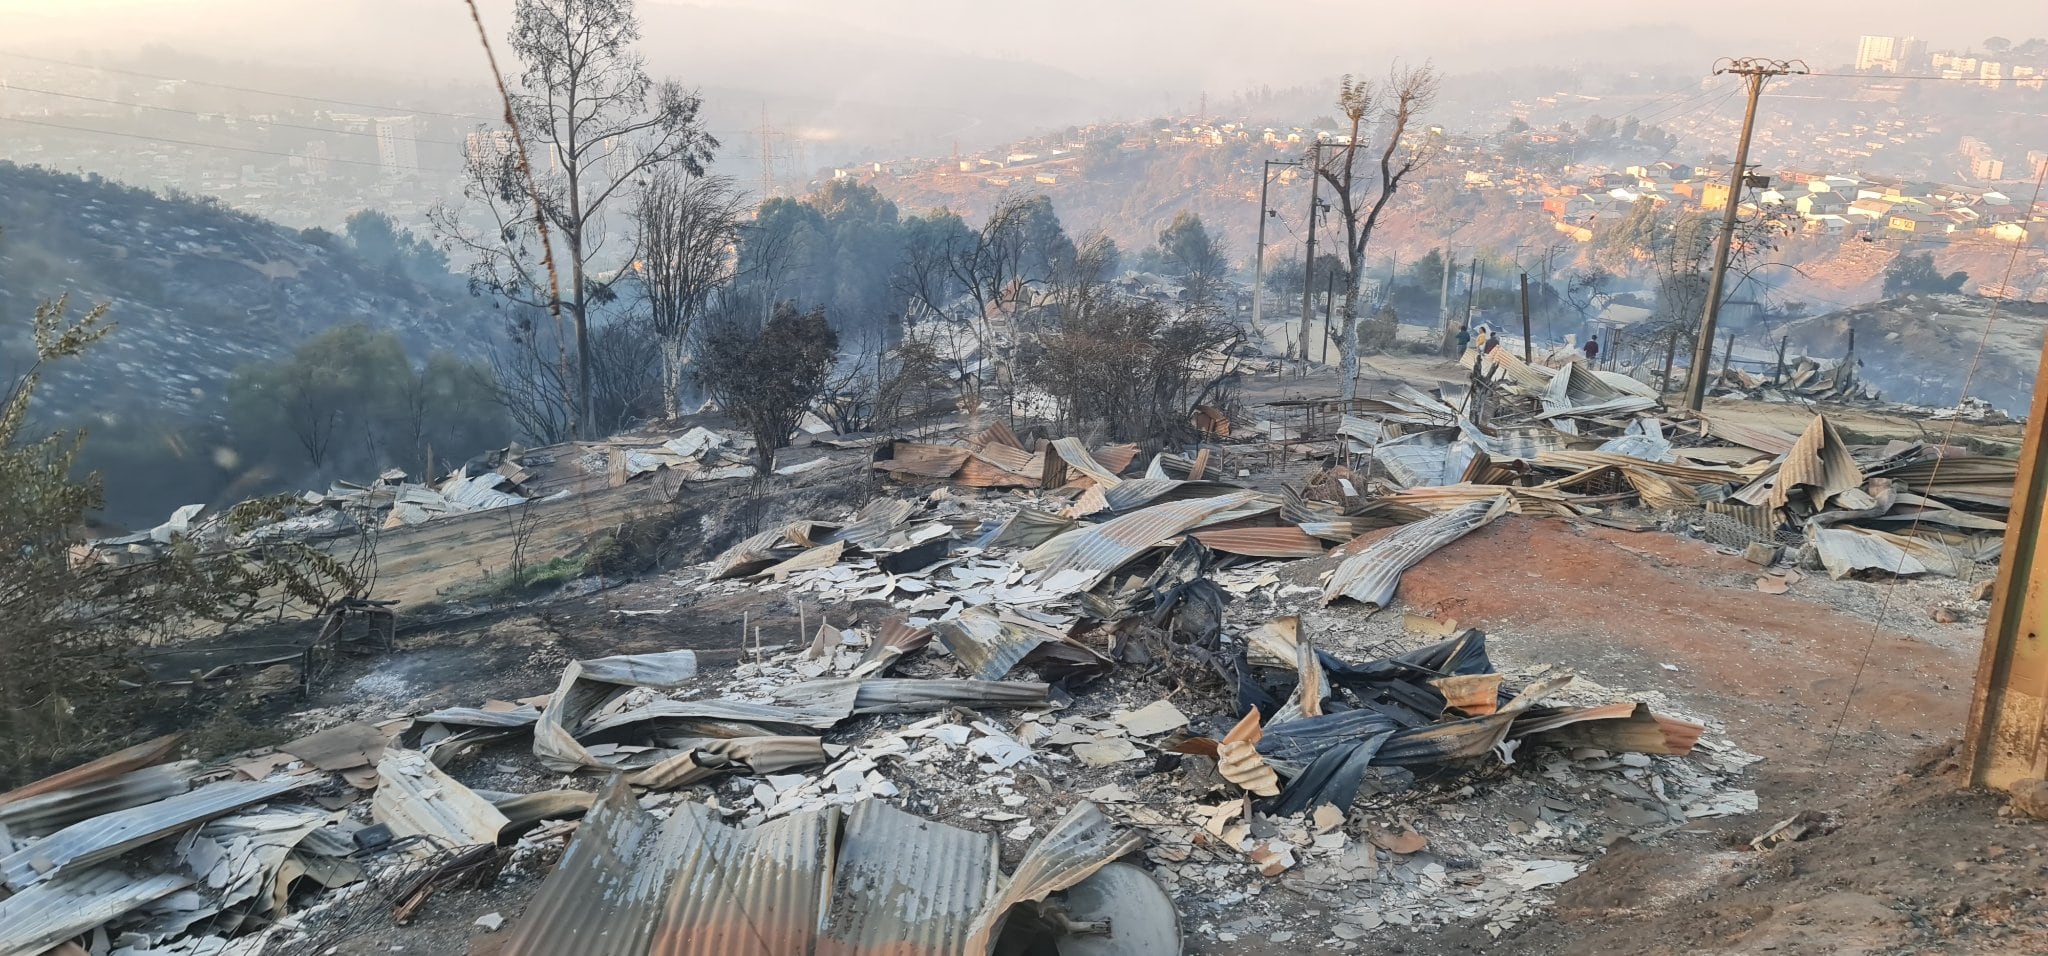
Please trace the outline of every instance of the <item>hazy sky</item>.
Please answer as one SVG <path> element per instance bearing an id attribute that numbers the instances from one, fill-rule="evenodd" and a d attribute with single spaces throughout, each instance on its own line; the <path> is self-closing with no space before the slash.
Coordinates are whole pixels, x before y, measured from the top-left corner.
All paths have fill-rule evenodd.
<path id="1" fill-rule="evenodd" d="M 1741 54 L 1850 56 L 1856 33 L 1916 34 L 1939 46 L 1971 44 L 1989 35 L 2048 35 L 2048 4 L 2038 0 L 1866 0 L 1789 4 L 1768 0 L 1735 0 L 1710 6 L 1648 4 L 1635 0 L 1471 0 L 1435 4 L 1377 0 L 1038 0 L 1010 5 L 934 0 L 642 0 L 651 18 L 663 7 L 665 29 L 702 35 L 666 37 L 682 49 L 743 46 L 759 70 L 772 70 L 783 56 L 824 57 L 856 70 L 861 53 L 912 50 L 1040 64 L 1092 79 L 1130 82 L 1206 82 L 1226 89 L 1261 82 L 1287 86 L 1398 54 L 1464 69 L 1502 60 L 1562 63 L 1632 51 L 1583 47 L 1553 38 L 1641 30 L 1642 49 L 1657 49 L 1659 36 L 1687 35 Z M 231 60 L 340 65 L 365 64 L 435 76 L 469 71 L 476 53 L 462 0 L 0 0 L 0 49 L 30 50 L 81 46 L 116 52 L 156 42 Z M 500 34 L 510 0 L 482 0 Z M 778 34 L 805 48 L 773 47 Z"/>
<path id="2" fill-rule="evenodd" d="M 1380 73 L 1393 59 L 1429 60 L 1452 72 L 1539 66 L 1610 72 L 1636 68 L 1706 75 L 1714 58 L 1726 55 L 1802 56 L 1821 69 L 1850 61 L 1858 33 L 1914 34 L 1940 48 L 1972 46 L 1988 36 L 2048 36 L 2048 0 L 1865 0 L 1787 4 L 1770 0 L 1737 0 L 1706 6 L 1643 3 L 1639 0 L 1464 0 L 1419 4 L 1390 0 L 1048 0 L 999 4 L 941 0 L 641 0 L 652 72 L 703 87 L 722 124 L 737 125 L 766 108 L 785 126 L 886 125 L 883 115 L 925 114 L 927 136 L 1006 135 L 1014 127 L 1060 125 L 1189 107 L 1204 91 L 1218 99 L 1249 88 L 1324 84 L 1343 72 Z M 206 79 L 266 89 L 417 87 L 413 107 L 451 83 L 480 90 L 487 73 L 463 0 L 0 0 L 0 67 L 21 65 L 5 52 L 115 61 L 144 49 L 219 62 Z M 480 0 L 494 41 L 503 44 L 512 0 Z"/>

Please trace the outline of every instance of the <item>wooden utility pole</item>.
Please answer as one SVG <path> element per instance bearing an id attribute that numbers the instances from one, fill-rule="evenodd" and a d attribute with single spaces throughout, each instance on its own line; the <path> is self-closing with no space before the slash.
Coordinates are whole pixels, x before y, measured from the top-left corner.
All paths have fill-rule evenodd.
<path id="1" fill-rule="evenodd" d="M 1734 365 L 1733 348 L 1736 335 L 1735 331 L 1731 330 L 1727 333 L 1724 353 L 1723 378 L 1729 378 Z"/>
<path id="2" fill-rule="evenodd" d="M 1476 253 L 1470 263 L 1468 281 L 1467 300 L 1464 311 L 1464 326 L 1470 330 L 1473 305 L 1473 299 L 1478 283 L 1478 270 L 1479 262 Z"/>
<path id="3" fill-rule="evenodd" d="M 1777 362 L 1773 382 L 1774 386 L 1782 385 L 1785 374 L 1785 354 L 1789 339 L 1789 335 L 1781 335 L 1781 340 L 1777 350 Z"/>
<path id="4" fill-rule="evenodd" d="M 2043 429 L 2048 426 L 2048 388 L 2037 387 L 2033 394 L 1979 664 L 1963 747 L 1963 763 L 1972 786 L 2006 789 L 2048 775 L 2048 640 L 2044 640 L 2043 614 L 2048 614 L 2048 564 L 2042 561 L 2041 547 L 2048 513 L 2048 455 L 2043 454 Z M 2048 382 L 2048 344 L 2044 344 L 2036 382 Z"/>
<path id="5" fill-rule="evenodd" d="M 1308 338 L 1313 315 L 1312 293 L 1315 262 L 1316 233 L 1319 204 L 1320 162 L 1321 142 L 1313 144 L 1310 162 L 1311 176 L 1311 193 L 1307 221 L 1306 257 L 1301 308 L 1301 326 L 1299 340 L 1301 344 L 1301 357 L 1305 364 L 1308 359 Z"/>
<path id="6" fill-rule="evenodd" d="M 1685 397 L 1685 408 L 1697 412 L 1703 402 L 1734 229 L 1744 185 L 1748 177 L 1747 161 L 1757 106 L 1765 80 L 1769 77 L 1809 72 L 1800 61 L 1769 60 L 1760 58 L 1739 58 L 1716 67 L 1715 74 L 1730 73 L 1743 76 L 1747 86 L 1747 104 L 1715 250 L 1715 262 L 1706 296 L 1705 310 L 1697 337 Z"/>

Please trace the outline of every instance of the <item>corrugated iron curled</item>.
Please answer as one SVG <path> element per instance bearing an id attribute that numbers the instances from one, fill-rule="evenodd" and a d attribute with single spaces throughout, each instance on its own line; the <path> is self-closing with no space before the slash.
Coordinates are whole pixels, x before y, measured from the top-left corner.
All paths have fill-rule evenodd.
<path id="1" fill-rule="evenodd" d="M 1438 549 L 1491 522 L 1507 509 L 1508 499 L 1503 495 L 1490 500 L 1476 501 L 1397 529 L 1346 559 L 1334 572 L 1325 588 L 1322 602 L 1327 604 L 1340 597 L 1348 597 L 1376 609 L 1391 603 L 1402 573 Z"/>

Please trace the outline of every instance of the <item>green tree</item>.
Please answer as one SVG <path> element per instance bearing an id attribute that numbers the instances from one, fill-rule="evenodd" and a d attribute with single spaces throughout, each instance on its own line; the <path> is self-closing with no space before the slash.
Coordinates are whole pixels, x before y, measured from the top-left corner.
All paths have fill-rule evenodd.
<path id="1" fill-rule="evenodd" d="M 231 623 L 286 602 L 316 612 L 344 593 L 360 593 L 364 582 L 336 560 L 306 545 L 285 541 L 238 544 L 258 525 L 284 517 L 281 501 L 250 502 L 222 515 L 218 538 L 204 543 L 193 533 L 165 530 L 160 558 L 123 568 L 75 557 L 72 548 L 86 517 L 104 501 L 98 474 L 73 477 L 85 433 L 29 433 L 32 402 L 46 366 L 79 358 L 112 331 L 104 305 L 71 322 L 64 298 L 36 306 L 30 331 L 35 359 L 0 399 L 0 594 L 0 735 L 0 786 L 37 773 L 71 749 L 123 733 L 121 672 L 143 641 L 185 636 L 188 626 L 200 621 Z"/>
<path id="2" fill-rule="evenodd" d="M 1227 257 L 1217 241 L 1206 229 L 1198 215 L 1182 209 L 1158 235 L 1157 246 L 1159 257 L 1169 275 L 1184 282 L 1191 297 L 1197 301 L 1207 301 L 1227 276 L 1228 268 Z"/>
<path id="3" fill-rule="evenodd" d="M 1404 271 L 1403 283 L 1426 294 L 1436 294 L 1442 287 L 1446 265 L 1442 251 L 1433 247 Z"/>

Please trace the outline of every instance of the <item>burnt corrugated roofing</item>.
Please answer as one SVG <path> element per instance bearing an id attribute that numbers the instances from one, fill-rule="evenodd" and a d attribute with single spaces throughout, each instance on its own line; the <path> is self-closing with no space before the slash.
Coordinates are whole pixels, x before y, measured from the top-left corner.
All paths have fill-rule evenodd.
<path id="1" fill-rule="evenodd" d="M 152 803 L 108 814 L 77 823 L 0 859 L 0 875 L 10 887 L 18 891 L 73 868 L 90 866 L 212 818 L 308 785 L 312 778 L 290 778 L 274 781 L 234 781 L 218 783 Z"/>
<path id="2" fill-rule="evenodd" d="M 1341 596 L 1349 597 L 1377 609 L 1391 602 L 1402 573 L 1441 547 L 1490 522 L 1507 508 L 1505 496 L 1486 500 L 1475 501 L 1399 528 L 1348 558 L 1334 572 L 1325 588 L 1323 600 L 1326 604 Z"/>

